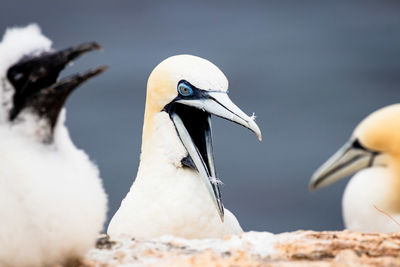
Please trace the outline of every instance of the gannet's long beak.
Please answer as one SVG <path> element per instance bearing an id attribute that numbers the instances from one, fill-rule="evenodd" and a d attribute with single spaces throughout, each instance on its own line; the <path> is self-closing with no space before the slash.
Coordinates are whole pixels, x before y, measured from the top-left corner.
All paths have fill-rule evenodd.
<path id="1" fill-rule="evenodd" d="M 260 141 L 262 140 L 262 135 L 260 130 L 257 124 L 255 123 L 254 118 L 247 115 L 238 107 L 231 101 L 228 95 L 224 92 L 210 92 L 205 94 L 202 98 L 194 100 L 185 100 L 187 99 L 178 100 L 177 102 L 198 108 L 216 116 L 226 119 L 241 125 L 249 129 L 254 132 Z"/>
<path id="2" fill-rule="evenodd" d="M 233 103 L 225 92 L 213 92 L 201 91 L 195 97 L 188 99 L 179 98 L 174 101 L 176 103 L 170 112 L 171 117 L 174 123 L 179 136 L 188 153 L 189 159 L 185 161 L 185 165 L 197 170 L 200 174 L 210 194 L 222 221 L 224 218 L 224 210 L 221 197 L 214 161 L 210 117 L 213 115 L 235 122 L 249 129 L 255 133 L 260 140 L 262 139 L 261 132 L 254 120 L 254 118 L 247 115 Z"/>
<path id="3" fill-rule="evenodd" d="M 370 150 L 363 147 L 357 139 L 348 142 L 333 155 L 319 168 L 315 171 L 310 181 L 309 188 L 312 190 L 327 186 L 362 169 L 374 166 L 380 166 L 384 165 L 382 156 L 384 155 L 379 152 Z"/>

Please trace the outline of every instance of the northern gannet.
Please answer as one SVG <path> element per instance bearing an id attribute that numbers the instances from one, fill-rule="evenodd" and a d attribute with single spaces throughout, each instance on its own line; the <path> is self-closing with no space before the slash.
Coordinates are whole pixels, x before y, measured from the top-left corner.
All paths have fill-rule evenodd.
<path id="1" fill-rule="evenodd" d="M 100 48 L 96 43 L 89 43 L 59 51 L 51 50 L 51 41 L 42 35 L 38 25 L 32 24 L 26 27 L 7 29 L 0 44 L 0 219 L 0 266 L 51 266 L 71 261 L 81 256 L 93 246 L 105 220 L 107 200 L 97 168 L 83 151 L 76 148 L 72 142 L 65 124 L 65 114 L 64 103 L 71 92 L 82 83 L 104 71 L 105 67 L 100 67 L 59 80 L 58 75 L 65 66 L 82 54 Z"/>
<path id="2" fill-rule="evenodd" d="M 166 59 L 155 68 L 148 79 L 140 164 L 136 178 L 120 207 L 112 219 L 108 228 L 108 234 L 113 238 L 123 235 L 138 237 L 149 238 L 165 235 L 172 235 L 187 238 L 221 237 L 225 235 L 240 233 L 242 229 L 234 215 L 223 207 L 214 163 L 211 131 L 210 116 L 214 115 L 242 125 L 252 131 L 261 139 L 261 133 L 253 117 L 249 117 L 232 102 L 228 96 L 228 80 L 219 68 L 207 60 L 192 55 L 178 55 Z"/>
<path id="3" fill-rule="evenodd" d="M 310 182 L 310 188 L 315 189 L 328 185 L 340 179 L 357 172 L 349 182 L 345 190 L 342 201 L 342 210 L 345 227 L 351 230 L 365 232 L 380 232 L 387 233 L 400 231 L 400 176 L 400 104 L 395 104 L 376 111 L 363 120 L 355 129 L 351 138 L 345 145 L 314 173 Z"/>

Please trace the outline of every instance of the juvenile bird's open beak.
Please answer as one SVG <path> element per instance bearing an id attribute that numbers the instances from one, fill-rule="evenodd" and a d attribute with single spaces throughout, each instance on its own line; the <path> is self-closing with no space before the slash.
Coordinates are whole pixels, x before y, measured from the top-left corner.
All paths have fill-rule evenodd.
<path id="1" fill-rule="evenodd" d="M 182 164 L 197 170 L 200 174 L 210 194 L 222 221 L 224 217 L 224 211 L 219 186 L 220 181 L 217 178 L 214 161 L 212 139 L 211 124 L 210 117 L 213 115 L 235 122 L 249 129 L 255 133 L 260 140 L 262 139 L 261 132 L 254 120 L 254 118 L 247 115 L 233 103 L 225 92 L 212 92 L 202 91 L 199 96 L 191 99 L 177 99 L 170 112 L 171 117 L 174 123 L 179 136 L 188 153 L 188 159 Z"/>
<path id="2" fill-rule="evenodd" d="M 46 117 L 50 124 L 51 128 L 54 128 L 60 111 L 64 105 L 68 96 L 81 84 L 91 78 L 100 74 L 105 71 L 109 67 L 105 66 L 102 66 L 64 78 L 52 85 L 48 87 L 41 90 L 40 92 L 33 95 L 27 100 L 26 105 L 36 110 L 40 117 Z"/>
<path id="3" fill-rule="evenodd" d="M 347 143 L 332 156 L 319 168 L 315 171 L 310 181 L 310 190 L 314 190 L 331 184 L 360 170 L 366 168 L 373 166 L 380 166 L 384 165 L 382 158 L 384 156 L 379 152 L 369 150 L 362 146 L 357 139 Z"/>
<path id="4" fill-rule="evenodd" d="M 67 65 L 80 56 L 88 52 L 101 49 L 100 45 L 94 42 L 90 42 L 62 50 L 53 52 L 44 52 L 38 55 L 28 56 L 24 58 L 9 68 L 6 76 L 15 89 L 13 100 L 13 107 L 8 115 L 12 122 L 24 108 L 31 108 L 42 117 L 48 119 L 52 131 L 56 123 L 59 114 L 69 94 L 82 83 L 90 78 L 103 72 L 107 67 L 105 66 L 94 68 L 86 72 L 79 73 L 64 79 L 57 81 L 60 73 Z"/>

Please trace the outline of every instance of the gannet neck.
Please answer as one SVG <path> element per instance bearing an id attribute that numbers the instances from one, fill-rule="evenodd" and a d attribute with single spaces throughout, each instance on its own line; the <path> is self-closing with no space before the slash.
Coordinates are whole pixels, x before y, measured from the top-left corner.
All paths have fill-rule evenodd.
<path id="1" fill-rule="evenodd" d="M 396 223 L 400 218 L 400 157 L 396 155 L 390 155 L 386 154 L 378 159 L 379 163 L 375 162 L 375 166 L 364 169 L 356 173 L 350 180 L 345 189 L 342 200 L 342 209 L 345 228 L 353 231 L 370 232 L 383 232 L 387 233 L 400 231 L 400 227 Z"/>
<path id="2" fill-rule="evenodd" d="M 387 188 L 384 192 L 380 192 L 385 200 L 385 206 L 388 212 L 400 214 L 400 155 L 393 156 L 387 156 L 386 163 L 387 161 L 387 166 L 388 174 L 386 179 L 388 184 Z M 375 177 L 378 179 L 382 179 L 382 177 Z"/>
<path id="3" fill-rule="evenodd" d="M 355 136 L 369 149 L 380 152 L 384 156 L 381 163 L 388 171 L 385 176 L 377 176 L 376 179 L 377 179 L 376 183 L 380 183 L 386 188 L 383 192 L 372 190 L 371 194 L 381 195 L 379 198 L 383 209 L 387 212 L 394 214 L 400 214 L 400 130 L 400 125 L 399 121 L 400 111 L 400 104 L 393 104 L 395 105 L 390 105 L 374 112 L 366 118 L 358 125 L 353 134 Z"/>
<path id="4" fill-rule="evenodd" d="M 352 177 L 347 185 L 343 195 L 342 204 L 342 210 L 345 228 L 353 231 L 370 232 L 382 232 L 387 233 L 400 231 L 400 228 L 395 220 L 399 221 L 400 215 L 394 192 L 393 187 L 398 179 L 393 176 L 393 172 L 389 169 L 384 167 L 374 167 L 365 169 L 357 173 Z"/>
<path id="5" fill-rule="evenodd" d="M 148 79 L 145 110 L 143 130 L 142 137 L 142 151 L 144 151 L 147 144 L 152 137 L 155 129 L 155 120 L 157 120 L 156 115 L 161 113 L 165 105 L 175 97 L 174 91 L 168 88 L 172 86 L 169 83 L 169 78 L 168 72 L 164 71 L 153 71 Z M 168 92 L 171 91 L 171 93 Z"/>
<path id="6" fill-rule="evenodd" d="M 159 170 L 165 166 L 175 168 L 181 168 L 182 166 L 181 161 L 187 154 L 186 150 L 182 144 L 178 136 L 172 121 L 166 112 L 157 112 L 145 122 L 144 129 L 147 129 L 147 134 L 143 141 L 139 169 L 139 175 L 143 171 Z M 152 127 L 151 131 L 145 127 Z M 142 177 L 138 175 L 137 179 Z M 149 126 L 145 124 L 149 122 Z M 153 167 L 157 165 L 157 169 Z M 154 177 L 152 174 L 150 177 Z"/>
<path id="7" fill-rule="evenodd" d="M 188 154 L 179 137 L 167 112 L 156 112 L 152 119 L 154 131 L 147 136 L 147 143 L 143 147 L 137 176 L 121 206 L 110 222 L 108 233 L 112 238 L 127 234 L 131 236 L 147 238 L 158 237 L 167 234 L 187 238 L 220 238 L 229 234 L 237 234 L 242 232 L 241 228 L 233 214 L 225 209 L 225 223 L 221 221 L 199 173 L 195 170 L 183 166 L 181 160 Z"/>

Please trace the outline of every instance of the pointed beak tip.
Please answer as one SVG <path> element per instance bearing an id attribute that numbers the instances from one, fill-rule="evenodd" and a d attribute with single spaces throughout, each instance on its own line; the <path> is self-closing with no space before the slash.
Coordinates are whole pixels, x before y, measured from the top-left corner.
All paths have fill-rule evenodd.
<path id="1" fill-rule="evenodd" d="M 103 51 L 103 48 L 100 44 L 96 42 L 91 42 L 83 44 L 79 47 L 84 47 L 89 51 L 96 50 Z"/>
<path id="2" fill-rule="evenodd" d="M 249 128 L 257 137 L 259 141 L 262 141 L 262 134 L 260 129 L 254 119 L 249 119 L 251 120 L 247 120 L 247 124 L 248 124 L 247 128 Z"/>
<path id="3" fill-rule="evenodd" d="M 84 74 L 83 75 L 83 76 L 87 76 L 87 78 L 91 78 L 100 74 L 101 74 L 106 71 L 109 67 L 108 65 L 102 65 L 104 66 L 97 67 L 92 69 L 88 71 Z"/>
<path id="4" fill-rule="evenodd" d="M 97 42 L 93 42 L 93 45 L 95 49 L 100 51 L 104 51 L 103 47 L 98 43 Z"/>
<path id="5" fill-rule="evenodd" d="M 318 189 L 322 187 L 324 187 L 324 185 L 321 180 L 319 174 L 314 173 L 311 178 L 308 187 L 310 192 L 316 191 Z"/>
<path id="6" fill-rule="evenodd" d="M 91 79 L 96 76 L 100 75 L 101 74 L 106 70 L 108 69 L 108 66 L 104 65 L 104 66 L 97 67 L 84 72 L 79 73 L 62 79 L 58 82 L 57 81 L 56 86 L 60 86 L 65 88 L 69 88 L 70 90 L 71 91 L 77 88 L 81 84 Z"/>
<path id="7" fill-rule="evenodd" d="M 95 42 L 86 42 L 74 47 L 68 48 L 64 50 L 59 51 L 59 53 L 65 53 L 66 55 L 66 60 L 67 58 L 69 63 L 70 62 L 85 54 L 96 50 L 99 51 L 103 51 L 103 48 L 99 43 Z"/>
<path id="8" fill-rule="evenodd" d="M 262 134 L 259 128 L 258 129 L 258 125 L 256 131 L 254 131 L 259 141 L 261 142 L 263 138 L 262 139 Z"/>
<path id="9" fill-rule="evenodd" d="M 310 183 L 308 187 L 309 191 L 312 192 L 316 190 L 318 188 L 312 183 Z"/>
<path id="10" fill-rule="evenodd" d="M 63 68 L 64 67 L 70 64 L 73 64 L 74 61 L 83 55 L 96 50 L 98 51 L 102 51 L 103 49 L 101 45 L 96 42 L 86 42 L 79 45 L 54 52 L 53 55 L 54 56 L 53 60 L 58 63 L 59 66 Z"/>
<path id="11" fill-rule="evenodd" d="M 98 75 L 99 74 L 100 74 L 104 72 L 109 69 L 109 66 L 108 65 L 104 65 L 97 68 Z"/>

